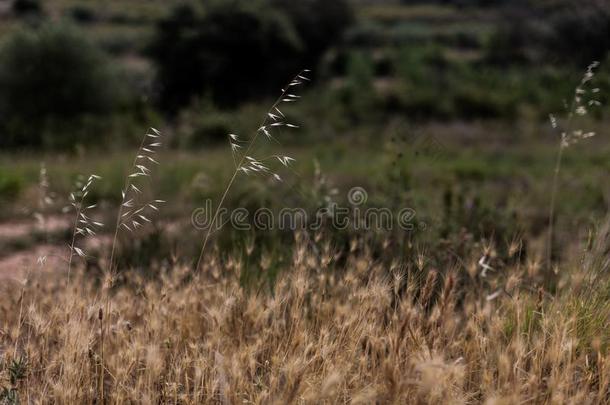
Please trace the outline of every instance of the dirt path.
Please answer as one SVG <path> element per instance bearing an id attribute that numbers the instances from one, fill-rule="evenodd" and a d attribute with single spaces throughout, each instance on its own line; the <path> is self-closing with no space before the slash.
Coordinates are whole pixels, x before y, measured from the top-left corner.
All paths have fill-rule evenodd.
<path id="1" fill-rule="evenodd" d="M 69 251 L 67 238 L 72 225 L 69 217 L 64 216 L 48 217 L 45 222 L 33 219 L 0 223 L 0 282 L 11 280 L 22 281 L 28 274 L 45 273 L 61 273 L 66 271 Z M 88 254 L 99 256 L 100 252 L 104 252 L 112 243 L 112 235 L 103 233 L 93 237 L 80 240 L 77 246 L 82 248 Z M 173 222 L 160 224 L 169 237 L 178 238 L 179 233 L 188 226 L 187 223 Z M 78 258 L 77 262 L 82 264 L 82 260 Z"/>
<path id="2" fill-rule="evenodd" d="M 12 279 L 16 281 L 21 281 L 30 275 L 40 273 L 50 273 L 60 271 L 66 268 L 65 256 L 67 258 L 68 249 L 52 245 L 39 245 L 32 248 L 11 254 L 0 259 L 0 280 Z"/>
<path id="3" fill-rule="evenodd" d="M 30 274 L 38 272 L 53 272 L 65 268 L 65 258 L 69 255 L 66 245 L 43 242 L 39 242 L 45 239 L 45 235 L 56 235 L 70 229 L 70 223 L 67 217 L 57 216 L 47 218 L 43 221 L 33 219 L 25 221 L 0 223 L 0 280 L 14 279 L 20 281 Z"/>
<path id="4" fill-rule="evenodd" d="M 39 234 L 53 234 L 70 229 L 71 225 L 68 218 L 60 216 L 56 216 L 54 217 L 50 217 L 43 220 L 15 221 L 0 223 L 0 243 L 12 240 L 24 238 L 36 233 Z"/>

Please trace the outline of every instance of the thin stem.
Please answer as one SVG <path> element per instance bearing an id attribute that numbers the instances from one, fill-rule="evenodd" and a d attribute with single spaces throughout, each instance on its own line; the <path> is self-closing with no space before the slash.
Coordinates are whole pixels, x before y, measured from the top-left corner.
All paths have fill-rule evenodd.
<path id="1" fill-rule="evenodd" d="M 307 71 L 301 71 L 291 82 L 283 88 L 281 94 L 272 105 L 267 112 L 264 119 L 257 130 L 238 162 L 230 180 L 226 188 L 225 189 L 205 236 L 203 242 L 195 270 L 199 271 L 201 266 L 206 247 L 210 236 L 215 225 L 220 211 L 229 192 L 245 160 L 255 143 L 263 129 L 267 126 L 270 116 L 286 96 L 290 88 L 290 84 L 303 75 Z"/>
<path id="2" fill-rule="evenodd" d="M 127 175 L 124 187 L 122 190 L 122 200 L 117 215 L 110 257 L 107 269 L 106 291 L 104 299 L 105 317 L 104 319 L 102 312 L 100 315 L 100 325 L 102 341 L 102 352 L 101 385 L 101 401 L 103 404 L 104 398 L 103 378 L 104 372 L 103 358 L 104 332 L 105 328 L 110 327 L 107 319 L 110 315 L 110 291 L 112 287 L 113 281 L 114 264 L 116 248 L 120 228 L 125 204 L 132 181 L 132 177 Z M 132 169 L 135 169 L 139 158 L 143 151 L 148 137 L 148 132 L 143 138 L 140 146 L 132 164 Z"/>
<path id="3" fill-rule="evenodd" d="M 222 197 L 216 210 L 211 223 L 205 236 L 196 267 L 196 271 L 200 269 L 201 264 L 208 241 L 215 223 L 219 214 L 221 208 L 231 187 L 235 180 L 239 170 L 235 170 L 230 181 L 229 182 L 227 187 L 224 192 Z"/>
<path id="4" fill-rule="evenodd" d="M 101 349 L 101 357 L 100 361 L 101 361 L 99 385 L 99 393 L 101 401 L 99 402 L 104 405 L 104 325 L 103 312 L 100 311 L 99 316 L 100 325 Z"/>
<path id="5" fill-rule="evenodd" d="M 22 289 L 20 295 L 20 305 L 18 321 L 18 326 L 17 335 L 15 339 L 15 344 L 14 348 L 13 357 L 15 359 L 17 355 L 17 352 L 18 344 L 20 336 L 22 320 L 23 310 L 23 303 L 25 292 L 25 287 L 26 287 L 25 283 L 22 285 Z M 29 279 L 29 270 L 28 273 L 27 279 Z"/>
<path id="6" fill-rule="evenodd" d="M 131 177 L 127 175 L 125 185 L 122 191 L 122 200 L 118 211 L 113 240 L 111 251 L 110 259 L 108 265 L 108 271 L 112 272 L 118 237 L 123 211 L 124 206 L 129 189 L 132 182 Z M 138 157 L 142 154 L 142 150 L 145 146 L 147 135 L 145 135 L 142 140 L 142 141 L 132 165 L 132 168 L 136 168 Z"/>
<path id="7" fill-rule="evenodd" d="M 555 209 L 557 192 L 558 192 L 558 183 L 562 160 L 564 147 L 562 139 L 558 152 L 555 166 L 552 187 L 551 200 L 549 216 L 549 225 L 547 253 L 547 262 L 550 268 L 552 266 L 553 238 Z"/>
<path id="8" fill-rule="evenodd" d="M 82 196 L 77 208 L 75 222 L 74 221 L 73 233 L 71 242 L 70 247 L 70 253 L 68 263 L 68 267 L 67 282 L 69 285 L 70 281 L 71 271 L 74 254 L 74 250 L 77 233 L 78 224 L 84 202 L 84 196 Z"/>
<path id="9" fill-rule="evenodd" d="M 209 238 L 214 227 L 219 214 L 228 193 L 237 177 L 238 173 L 244 162 L 246 157 L 257 139 L 260 132 L 258 129 L 255 135 L 249 144 L 236 167 L 228 184 L 222 196 L 205 236 L 195 270 L 200 270 L 200 268 Z M 285 91 L 282 95 L 269 111 L 273 110 L 277 105 L 285 93 Z M 266 120 L 262 123 L 261 127 L 265 125 L 267 121 Z"/>
<path id="10" fill-rule="evenodd" d="M 556 199 L 559 187 L 559 177 L 563 155 L 563 151 L 566 146 L 564 143 L 565 141 L 565 137 L 569 136 L 572 130 L 573 119 L 576 107 L 578 95 L 576 90 L 569 112 L 566 131 L 562 133 L 554 171 L 551 196 L 551 200 L 549 214 L 549 228 L 547 246 L 547 264 L 552 270 L 554 226 L 556 201 Z"/>

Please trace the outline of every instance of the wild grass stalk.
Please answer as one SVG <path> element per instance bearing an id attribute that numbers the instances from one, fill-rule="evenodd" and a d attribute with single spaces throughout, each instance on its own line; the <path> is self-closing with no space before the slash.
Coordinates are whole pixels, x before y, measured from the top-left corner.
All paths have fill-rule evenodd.
<path id="1" fill-rule="evenodd" d="M 599 66 L 599 62 L 593 62 L 588 67 L 580 83 L 576 88 L 569 108 L 567 113 L 567 117 L 564 130 L 560 128 L 560 140 L 554 168 L 553 175 L 549 213 L 547 245 L 547 264 L 551 269 L 553 265 L 554 237 L 554 226 L 555 220 L 556 202 L 559 186 L 560 173 L 565 149 L 577 143 L 582 140 L 595 136 L 595 132 L 584 132 L 582 129 L 574 130 L 575 118 L 586 116 L 591 108 L 599 106 L 600 102 L 595 98 L 600 89 L 592 88 L 591 83 L 594 77 L 595 69 Z M 559 124 L 554 116 L 550 117 L 553 129 L 559 129 Z"/>
<path id="2" fill-rule="evenodd" d="M 115 257 L 120 231 L 124 230 L 131 233 L 140 228 L 146 223 L 151 223 L 150 219 L 146 215 L 149 210 L 158 211 L 157 205 L 166 201 L 156 199 L 142 202 L 140 197 L 142 194 L 142 189 L 136 185 L 138 179 L 150 177 L 151 173 L 150 164 L 156 165 L 160 164 L 154 157 L 162 143 L 160 140 L 162 133 L 156 129 L 152 127 L 144 136 L 134 159 L 129 173 L 126 177 L 124 186 L 121 192 L 121 200 L 116 219 L 107 270 L 109 274 L 114 273 Z"/>
<path id="3" fill-rule="evenodd" d="M 72 271 L 73 260 L 75 256 L 86 258 L 86 253 L 83 247 L 77 246 L 77 239 L 79 236 L 85 238 L 91 236 L 95 236 L 97 230 L 103 227 L 103 223 L 94 220 L 87 215 L 88 211 L 95 208 L 96 204 L 86 205 L 86 199 L 95 181 L 102 178 L 93 174 L 88 177 L 87 181 L 83 183 L 77 182 L 77 191 L 71 193 L 69 197 L 69 202 L 71 207 L 75 213 L 71 241 L 69 245 L 68 267 L 67 278 L 67 283 L 69 284 Z"/>
<path id="4" fill-rule="evenodd" d="M 207 244 L 217 222 L 219 213 L 235 181 L 240 173 L 247 175 L 252 174 L 262 174 L 272 176 L 276 181 L 281 181 L 279 174 L 273 172 L 264 162 L 271 159 L 277 159 L 282 165 L 287 167 L 294 159 L 288 156 L 274 155 L 263 159 L 255 158 L 250 155 L 256 142 L 262 133 L 269 140 L 274 140 L 273 131 L 282 127 L 289 128 L 299 128 L 296 125 L 286 122 L 286 117 L 279 107 L 283 104 L 296 102 L 301 97 L 293 93 L 293 89 L 310 80 L 307 76 L 310 71 L 306 69 L 300 72 L 283 88 L 280 95 L 271 106 L 267 112 L 259 127 L 249 141 L 242 141 L 237 134 L 228 134 L 235 168 L 214 212 L 214 214 L 203 239 L 202 245 L 195 269 L 196 271 L 200 271 Z"/>
<path id="5" fill-rule="evenodd" d="M 149 211 L 158 211 L 158 205 L 166 201 L 156 199 L 152 200 L 142 200 L 141 196 L 143 193 L 141 184 L 137 184 L 139 179 L 149 178 L 152 172 L 150 165 L 160 165 L 155 156 L 158 150 L 162 145 L 161 139 L 162 133 L 154 128 L 150 128 L 143 138 L 134 159 L 129 173 L 126 177 L 124 186 L 121 192 L 121 202 L 117 214 L 113 238 L 106 270 L 104 284 L 105 291 L 104 298 L 104 309 L 100 308 L 99 313 L 101 345 L 100 390 L 101 403 L 104 403 L 104 386 L 103 388 L 105 370 L 104 359 L 104 336 L 108 334 L 110 313 L 110 291 L 113 286 L 115 277 L 115 257 L 120 231 L 124 230 L 132 233 L 151 221 L 147 215 Z"/>
<path id="6" fill-rule="evenodd" d="M 46 216 L 48 207 L 53 203 L 53 199 L 49 191 L 50 187 L 50 183 L 46 166 L 43 162 L 40 166 L 38 188 L 38 211 L 33 214 L 35 218 L 41 227 L 44 234 L 45 241 L 48 240 L 47 225 L 47 220 Z M 21 335 L 21 331 L 23 322 L 24 308 L 24 303 L 26 296 L 26 288 L 31 276 L 32 266 L 29 266 L 24 280 L 21 281 L 21 290 L 19 298 L 19 314 L 17 324 L 17 335 L 15 341 L 13 352 L 13 359 L 17 358 L 18 345 Z M 45 262 L 47 257 L 39 257 L 37 263 L 41 269 Z"/>

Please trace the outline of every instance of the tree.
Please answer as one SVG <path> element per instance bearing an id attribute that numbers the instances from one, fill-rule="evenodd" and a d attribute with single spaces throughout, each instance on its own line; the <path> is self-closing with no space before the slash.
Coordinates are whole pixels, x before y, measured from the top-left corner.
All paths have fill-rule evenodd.
<path id="1" fill-rule="evenodd" d="M 107 62 L 102 54 L 73 29 L 59 26 L 45 26 L 38 30 L 21 31 L 12 35 L 0 49 L 0 57 L 3 62 L 0 66 L 0 124 L 3 128 L 3 136 L 0 140 L 1 146 L 41 146 L 45 132 L 55 125 L 67 125 L 80 119 L 87 114 L 102 114 L 110 111 L 113 106 L 113 92 L 116 87 Z"/>
<path id="2" fill-rule="evenodd" d="M 220 1 L 211 3 L 202 10 L 189 6 L 181 6 L 174 11 L 171 17 L 161 22 L 151 49 L 151 56 L 157 62 L 160 105 L 172 113 L 192 101 L 193 97 L 207 93 L 211 95 L 214 101 L 222 105 L 233 105 L 240 101 L 265 93 L 270 88 L 274 88 L 293 72 L 293 67 L 290 63 L 299 52 L 300 42 L 290 23 L 276 12 L 262 8 L 262 2 L 251 1 Z"/>
<path id="3" fill-rule="evenodd" d="M 171 113 L 175 113 L 194 98 L 207 94 L 220 106 L 232 106 L 248 99 L 267 95 L 271 91 L 275 92 L 291 75 L 303 68 L 315 66 L 324 51 L 336 41 L 350 19 L 351 14 L 344 0 L 307 0 L 298 2 L 285 0 L 211 0 L 198 5 L 182 5 L 175 9 L 170 17 L 160 22 L 149 52 L 157 66 L 157 78 L 159 102 L 162 108 Z"/>

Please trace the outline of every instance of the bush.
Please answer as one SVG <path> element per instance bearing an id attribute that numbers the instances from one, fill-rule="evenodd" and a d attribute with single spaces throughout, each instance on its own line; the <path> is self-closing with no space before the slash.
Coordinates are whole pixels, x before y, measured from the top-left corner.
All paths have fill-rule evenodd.
<path id="1" fill-rule="evenodd" d="M 19 16 L 40 15 L 43 13 L 41 2 L 38 0 L 14 0 L 12 8 L 14 13 Z"/>
<path id="2" fill-rule="evenodd" d="M 113 97 L 117 95 L 115 79 L 104 56 L 87 42 L 80 33 L 69 28 L 52 26 L 46 26 L 38 30 L 16 32 L 0 49 L 0 56 L 3 62 L 0 68 L 0 120 L 4 134 L 0 141 L 0 146 L 40 146 L 47 143 L 64 143 L 59 139 L 53 139 L 55 133 L 45 140 L 44 135 L 60 127 L 68 129 L 86 119 L 111 112 L 114 105 Z"/>
<path id="3" fill-rule="evenodd" d="M 208 94 L 215 103 L 223 107 L 233 107 L 239 102 L 273 93 L 300 69 L 317 65 L 322 52 L 337 39 L 345 23 L 342 17 L 343 8 L 336 5 L 344 2 L 311 0 L 303 3 L 315 4 L 316 8 L 305 7 L 299 2 L 275 0 L 234 0 L 230 1 L 207 1 L 199 7 L 184 5 L 175 9 L 171 16 L 160 23 L 150 49 L 150 55 L 157 64 L 158 78 L 159 103 L 164 110 L 174 113 L 197 97 Z"/>
<path id="4" fill-rule="evenodd" d="M 260 2 L 212 2 L 202 11 L 189 6 L 183 6 L 175 10 L 171 17 L 161 22 L 150 53 L 158 65 L 158 76 L 160 104 L 165 110 L 173 112 L 190 103 L 195 96 L 209 93 L 215 102 L 224 106 L 233 105 L 237 102 L 274 89 L 292 73 L 294 67 L 287 63 L 297 55 L 300 44 L 292 27 L 281 15 L 261 8 Z"/>

